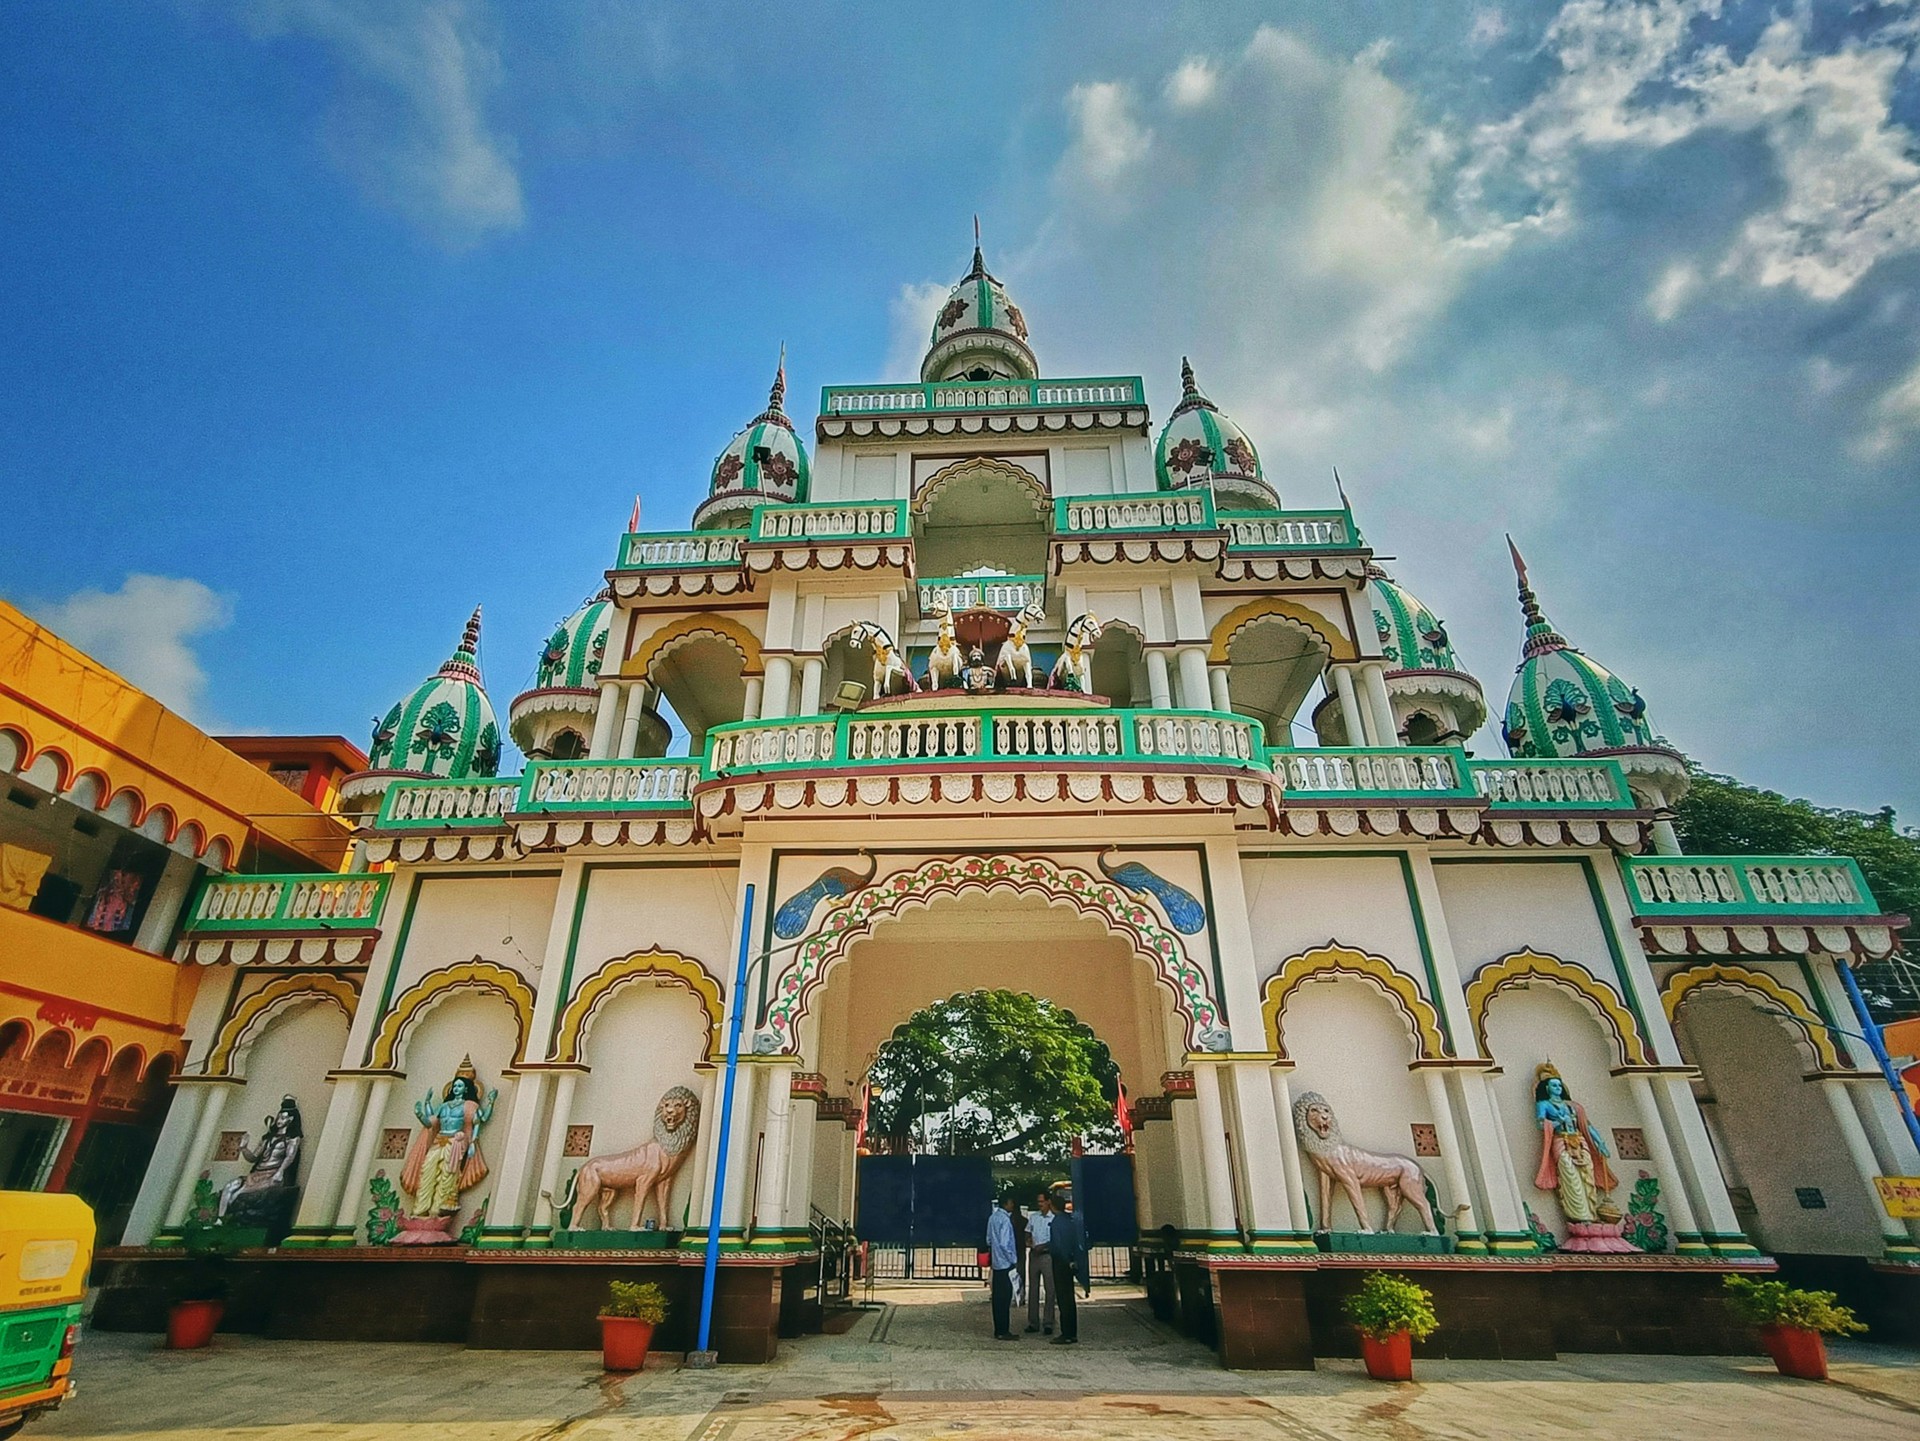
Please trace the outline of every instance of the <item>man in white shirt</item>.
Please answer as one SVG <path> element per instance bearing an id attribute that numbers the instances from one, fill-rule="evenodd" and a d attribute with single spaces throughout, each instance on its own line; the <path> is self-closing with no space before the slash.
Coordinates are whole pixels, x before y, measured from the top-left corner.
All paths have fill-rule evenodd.
<path id="1" fill-rule="evenodd" d="M 990 1215 L 986 1236 L 991 1274 L 991 1304 L 995 1340 L 1018 1340 L 1011 1330 L 1011 1310 L 1014 1273 L 1018 1265 L 1017 1240 L 1011 1217 L 1015 1199 L 1008 1193 Z"/>
<path id="2" fill-rule="evenodd" d="M 1037 1196 L 1035 1208 L 1028 1217 L 1027 1287 L 1028 1323 L 1024 1329 L 1029 1334 L 1041 1331 L 1050 1336 L 1054 1330 L 1055 1308 L 1055 1288 L 1048 1246 L 1053 1216 L 1052 1194 L 1044 1191 Z M 1040 1299 L 1043 1286 L 1045 1290 L 1044 1310 Z"/>

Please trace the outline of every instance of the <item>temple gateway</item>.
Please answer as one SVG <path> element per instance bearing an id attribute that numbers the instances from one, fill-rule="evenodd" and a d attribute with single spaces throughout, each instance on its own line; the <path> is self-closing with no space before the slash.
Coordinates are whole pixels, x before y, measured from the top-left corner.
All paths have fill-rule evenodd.
<path id="1" fill-rule="evenodd" d="M 977 252 L 936 319 L 916 381 L 824 388 L 810 437 L 788 417 L 784 380 L 719 454 L 688 530 L 621 535 L 603 584 L 553 631 L 503 718 L 526 768 L 501 777 L 502 726 L 481 678 L 477 609 L 448 660 L 377 721 L 368 766 L 341 790 L 359 825 L 351 873 L 216 878 L 195 897 L 177 959 L 204 968 L 170 1109 L 121 1249 L 109 1252 L 100 1325 L 145 1325 L 195 1230 L 248 1225 L 228 1320 L 283 1336 L 454 1339 L 485 1346 L 587 1345 L 608 1275 L 660 1279 L 675 1307 L 661 1346 L 691 1345 L 715 1194 L 720 1255 L 713 1334 L 723 1360 L 755 1361 L 818 1320 L 862 1221 L 863 1123 L 866 1070 L 897 1024 L 956 992 L 1008 987 L 1066 1007 L 1110 1048 L 1126 1091 L 1128 1197 L 1088 1219 L 1127 1247 L 1161 1316 L 1212 1341 L 1231 1366 L 1298 1366 L 1343 1345 L 1325 1300 L 1340 1268 L 1391 1264 L 1435 1289 L 1455 1355 L 1734 1348 L 1716 1297 L 1721 1273 L 1788 1262 L 1896 1287 L 1920 1274 L 1920 1225 L 1888 1214 L 1876 1178 L 1920 1174 L 1897 1104 L 1858 1036 L 1849 968 L 1892 951 L 1902 918 L 1883 914 L 1850 859 L 1682 855 L 1668 818 L 1689 774 L 1642 694 L 1555 629 L 1518 554 L 1517 667 L 1501 712 L 1506 759 L 1468 752 L 1490 703 L 1439 619 L 1378 565 L 1351 509 L 1290 510 L 1255 446 L 1184 365 L 1177 403 L 1156 423 L 1139 377 L 1043 378 L 1024 314 Z"/>

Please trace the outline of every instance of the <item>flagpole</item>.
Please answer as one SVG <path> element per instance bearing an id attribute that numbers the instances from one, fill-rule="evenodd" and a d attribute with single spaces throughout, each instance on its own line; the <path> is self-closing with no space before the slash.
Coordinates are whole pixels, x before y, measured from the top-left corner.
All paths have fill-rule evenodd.
<path id="1" fill-rule="evenodd" d="M 704 1263 L 697 1354 L 689 1357 L 689 1365 L 710 1366 L 718 1361 L 710 1345 L 721 1228 L 741 1040 L 747 1003 L 746 986 L 755 886 L 749 882 L 745 889 L 740 942 L 733 996 L 733 1010 L 724 1080 L 719 1142 Z"/>

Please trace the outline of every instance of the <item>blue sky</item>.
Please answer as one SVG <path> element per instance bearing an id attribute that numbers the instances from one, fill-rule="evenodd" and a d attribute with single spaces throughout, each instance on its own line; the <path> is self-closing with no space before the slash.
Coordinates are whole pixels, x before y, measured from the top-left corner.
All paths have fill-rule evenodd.
<path id="1" fill-rule="evenodd" d="M 898 378 L 911 369 L 931 306 L 965 267 L 975 211 L 1050 374 L 1142 373 L 1163 419 L 1187 352 L 1210 393 L 1251 432 L 1289 505 L 1327 505 L 1337 464 L 1375 548 L 1452 629 L 1465 663 L 1504 696 L 1521 630 L 1501 533 L 1515 532 L 1558 627 L 1645 692 L 1659 728 L 1706 765 L 1828 803 L 1920 810 L 1914 541 L 1920 513 L 1920 3 L 1639 3 L 1082 6 L 691 6 L 218 0 L 82 5 L 18 0 L 0 10 L 0 591 L 211 727 L 352 735 L 445 657 L 473 603 L 486 604 L 483 668 L 502 713 L 554 622 L 597 585 L 637 490 L 652 528 L 682 527 L 725 440 L 761 407 L 778 346 L 788 345 L 791 409 L 808 434 L 820 384 Z"/>

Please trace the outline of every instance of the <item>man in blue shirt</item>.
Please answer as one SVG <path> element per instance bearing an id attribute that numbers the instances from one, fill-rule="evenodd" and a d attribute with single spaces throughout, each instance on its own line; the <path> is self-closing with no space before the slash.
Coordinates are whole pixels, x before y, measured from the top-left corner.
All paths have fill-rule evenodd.
<path id="1" fill-rule="evenodd" d="M 1077 1344 L 1077 1305 L 1075 1295 L 1076 1280 L 1085 1288 L 1090 1288 L 1089 1263 L 1083 1223 L 1073 1211 L 1069 1202 L 1069 1209 L 1055 1212 L 1051 1218 L 1049 1248 L 1059 1307 L 1060 1333 L 1051 1344 Z"/>
<path id="2" fill-rule="evenodd" d="M 1011 1328 L 1011 1308 L 1014 1272 L 1018 1265 L 1017 1241 L 1011 1215 L 1015 1199 L 1008 1193 L 990 1215 L 986 1236 L 991 1272 L 991 1302 L 995 1340 L 1018 1340 Z"/>

